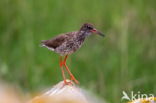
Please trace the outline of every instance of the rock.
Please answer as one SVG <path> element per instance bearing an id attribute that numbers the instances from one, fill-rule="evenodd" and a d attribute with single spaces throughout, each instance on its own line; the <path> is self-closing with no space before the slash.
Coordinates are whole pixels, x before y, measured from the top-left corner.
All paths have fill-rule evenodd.
<path id="1" fill-rule="evenodd" d="M 62 81 L 49 90 L 41 95 L 36 97 L 32 99 L 29 103 L 103 103 L 105 102 L 95 102 L 94 100 L 94 102 L 91 100 L 89 100 L 89 98 L 92 99 L 90 98 L 94 99 L 91 97 L 88 98 L 88 95 L 87 97 L 85 92 L 84 94 L 84 91 L 72 83 L 68 85 L 64 85 L 64 82 Z"/>

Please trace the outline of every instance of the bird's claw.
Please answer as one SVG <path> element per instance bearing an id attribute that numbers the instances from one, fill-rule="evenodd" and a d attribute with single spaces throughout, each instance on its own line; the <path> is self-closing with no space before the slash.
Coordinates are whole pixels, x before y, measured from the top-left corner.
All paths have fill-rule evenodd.
<path id="1" fill-rule="evenodd" d="M 68 81 L 64 80 L 64 85 L 73 85 L 72 81 Z"/>

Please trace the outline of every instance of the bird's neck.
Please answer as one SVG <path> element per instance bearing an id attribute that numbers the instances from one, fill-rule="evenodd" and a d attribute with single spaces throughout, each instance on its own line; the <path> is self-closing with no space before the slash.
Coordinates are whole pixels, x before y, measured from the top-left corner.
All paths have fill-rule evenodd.
<path id="1" fill-rule="evenodd" d="M 76 37 L 78 41 L 84 41 L 87 36 L 88 36 L 85 31 L 78 31 L 78 33 L 77 37 Z"/>
<path id="2" fill-rule="evenodd" d="M 78 36 L 85 38 L 91 34 L 92 33 L 90 33 L 86 31 L 79 31 Z"/>

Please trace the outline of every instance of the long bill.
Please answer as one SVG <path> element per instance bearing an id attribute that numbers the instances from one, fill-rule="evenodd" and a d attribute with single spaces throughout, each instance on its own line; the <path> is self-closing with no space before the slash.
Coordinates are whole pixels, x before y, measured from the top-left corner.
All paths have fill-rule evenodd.
<path id="1" fill-rule="evenodd" d="M 96 31 L 97 34 L 103 37 L 105 37 L 105 36 L 102 32 L 98 31 Z"/>
<path id="2" fill-rule="evenodd" d="M 92 32 L 97 34 L 103 37 L 105 36 L 103 33 L 95 29 L 93 29 Z"/>

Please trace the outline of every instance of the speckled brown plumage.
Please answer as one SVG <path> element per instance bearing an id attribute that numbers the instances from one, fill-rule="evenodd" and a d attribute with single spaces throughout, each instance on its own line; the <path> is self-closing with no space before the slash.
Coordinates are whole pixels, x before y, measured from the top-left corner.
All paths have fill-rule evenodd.
<path id="1" fill-rule="evenodd" d="M 64 81 L 65 84 L 68 84 L 66 80 L 65 74 L 64 73 L 64 69 L 62 67 L 64 66 L 66 71 L 68 72 L 71 78 L 71 80 L 75 80 L 73 81 L 78 84 L 78 82 L 70 71 L 66 64 L 66 62 L 68 55 L 73 53 L 79 49 L 82 45 L 85 39 L 85 38 L 94 33 L 99 35 L 104 36 L 102 33 L 95 29 L 93 25 L 88 23 L 83 24 L 82 26 L 78 31 L 66 33 L 65 34 L 61 34 L 51 39 L 47 40 L 43 40 L 42 42 L 42 46 L 47 48 L 61 55 L 60 62 L 60 67 L 62 71 L 62 74 Z M 65 56 L 64 60 L 62 62 L 62 56 Z"/>
<path id="2" fill-rule="evenodd" d="M 79 31 L 71 32 L 63 34 L 61 34 L 51 39 L 47 40 L 43 40 L 42 42 L 42 46 L 46 47 L 51 50 L 63 56 L 63 55 L 67 55 L 73 53 L 78 49 L 80 48 L 84 41 L 87 36 L 94 32 L 103 35 L 99 32 L 95 31 L 91 31 L 91 30 L 95 30 L 92 24 L 87 24 L 89 23 L 85 24 L 81 27 Z"/>

